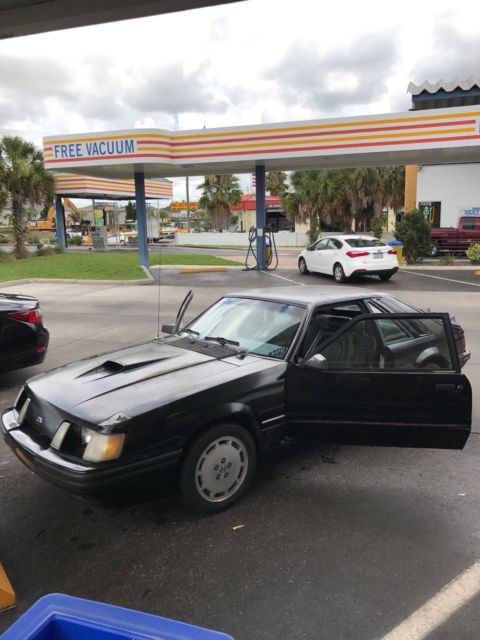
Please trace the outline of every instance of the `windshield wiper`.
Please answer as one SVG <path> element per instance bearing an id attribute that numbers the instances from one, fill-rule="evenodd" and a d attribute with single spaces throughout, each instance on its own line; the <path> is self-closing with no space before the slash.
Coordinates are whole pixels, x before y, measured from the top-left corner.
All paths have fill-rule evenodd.
<path id="1" fill-rule="evenodd" d="M 206 336 L 204 339 L 207 341 L 215 341 L 222 345 L 222 346 L 231 345 L 236 346 L 240 346 L 240 343 L 236 341 L 230 340 L 220 336 L 215 337 L 211 336 Z"/>
<path id="2" fill-rule="evenodd" d="M 185 329 L 181 329 L 180 333 L 187 333 L 191 335 L 198 336 L 200 335 L 199 332 L 193 330 L 188 328 L 183 328 Z"/>

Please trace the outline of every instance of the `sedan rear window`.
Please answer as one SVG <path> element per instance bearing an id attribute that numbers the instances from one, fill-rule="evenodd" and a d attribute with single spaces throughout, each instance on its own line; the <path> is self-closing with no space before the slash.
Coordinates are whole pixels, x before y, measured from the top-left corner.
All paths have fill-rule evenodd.
<path id="1" fill-rule="evenodd" d="M 378 239 L 374 238 L 363 238 L 357 237 L 359 238 L 346 238 L 345 241 L 348 245 L 354 248 L 371 247 L 381 247 L 388 246 L 384 242 Z"/>

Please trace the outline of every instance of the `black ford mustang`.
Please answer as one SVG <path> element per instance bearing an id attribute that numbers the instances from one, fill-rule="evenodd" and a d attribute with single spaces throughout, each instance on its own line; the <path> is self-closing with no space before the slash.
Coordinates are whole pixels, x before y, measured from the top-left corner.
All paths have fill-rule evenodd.
<path id="1" fill-rule="evenodd" d="M 25 464 L 43 478 L 72 491 L 88 493 L 107 487 L 111 483 L 171 465 L 178 467 L 181 497 L 193 509 L 210 513 L 229 506 L 242 495 L 253 478 L 258 452 L 287 436 L 306 433 L 328 442 L 419 447 L 463 448 L 471 429 L 471 387 L 460 366 L 468 359 L 461 327 L 454 329 L 448 313 L 423 313 L 388 295 L 340 287 L 295 287 L 250 290 L 225 296 L 181 329 L 186 303 L 181 309 L 175 325 L 164 326 L 167 337 L 83 360 L 31 379 L 20 392 L 14 407 L 2 415 L 1 428 L 7 443 Z"/>
<path id="2" fill-rule="evenodd" d="M 0 372 L 8 371 L 37 364 L 43 361 L 46 355 L 49 339 L 49 334 L 43 323 L 43 317 L 37 299 L 30 296 L 0 293 Z"/>

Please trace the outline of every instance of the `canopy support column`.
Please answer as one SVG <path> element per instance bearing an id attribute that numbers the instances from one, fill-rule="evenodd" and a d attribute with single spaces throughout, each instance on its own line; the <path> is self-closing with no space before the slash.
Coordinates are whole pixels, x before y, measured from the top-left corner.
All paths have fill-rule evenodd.
<path id="1" fill-rule="evenodd" d="M 266 266 L 265 263 L 265 237 L 266 215 L 265 181 L 265 166 L 256 165 L 255 169 L 256 183 L 256 217 L 257 239 L 257 270 L 264 270 Z"/>
<path id="2" fill-rule="evenodd" d="M 145 187 L 144 172 L 134 172 L 137 225 L 139 252 L 139 259 L 141 266 L 149 267 L 148 250 L 147 225 L 145 195 Z"/>
<path id="3" fill-rule="evenodd" d="M 56 235 L 56 239 L 57 243 L 61 248 L 65 249 L 67 245 L 66 238 L 65 211 L 63 206 L 62 199 L 60 195 L 55 195 L 55 213 Z"/>

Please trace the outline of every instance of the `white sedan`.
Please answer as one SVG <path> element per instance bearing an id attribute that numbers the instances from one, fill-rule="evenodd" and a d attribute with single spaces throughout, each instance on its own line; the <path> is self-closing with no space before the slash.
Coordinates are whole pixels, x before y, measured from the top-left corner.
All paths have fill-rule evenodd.
<path id="1" fill-rule="evenodd" d="M 125 246 L 127 243 L 126 239 L 124 235 L 120 233 L 112 233 L 107 236 L 107 244 L 110 246 Z"/>
<path id="2" fill-rule="evenodd" d="M 366 275 L 378 275 L 381 280 L 389 280 L 398 270 L 398 263 L 396 251 L 384 242 L 372 236 L 360 235 L 336 235 L 323 237 L 300 253 L 298 259 L 298 267 L 301 274 L 306 274 L 310 271 L 333 275 L 335 281 L 341 283 L 351 276 Z"/>

